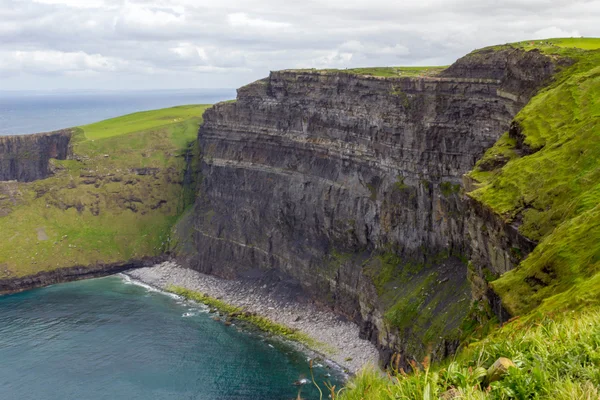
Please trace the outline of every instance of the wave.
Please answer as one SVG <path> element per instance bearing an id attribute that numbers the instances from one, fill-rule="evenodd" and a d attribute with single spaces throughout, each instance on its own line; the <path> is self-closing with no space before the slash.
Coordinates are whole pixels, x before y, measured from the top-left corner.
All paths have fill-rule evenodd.
<path id="1" fill-rule="evenodd" d="M 183 319 L 203 314 L 209 313 L 209 307 L 204 304 L 190 301 L 181 296 L 158 288 L 133 278 L 128 275 L 120 273 L 121 274 L 117 274 L 122 280 L 124 284 L 138 286 L 143 288 L 150 293 L 158 293 L 175 299 L 177 304 L 188 307 L 188 311 L 182 314 Z"/>

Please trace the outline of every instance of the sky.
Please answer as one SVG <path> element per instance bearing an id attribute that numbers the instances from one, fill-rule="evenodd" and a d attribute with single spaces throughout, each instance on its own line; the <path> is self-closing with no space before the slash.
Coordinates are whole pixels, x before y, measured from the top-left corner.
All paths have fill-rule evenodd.
<path id="1" fill-rule="evenodd" d="M 515 41 L 556 37 L 600 36 L 600 0 L 260 0 L 0 0 L 0 90 L 70 90 L 89 89 L 128 90 L 198 88 L 233 88 L 267 76 L 269 71 L 290 68 L 339 68 L 399 65 L 447 65 L 476 48 Z"/>

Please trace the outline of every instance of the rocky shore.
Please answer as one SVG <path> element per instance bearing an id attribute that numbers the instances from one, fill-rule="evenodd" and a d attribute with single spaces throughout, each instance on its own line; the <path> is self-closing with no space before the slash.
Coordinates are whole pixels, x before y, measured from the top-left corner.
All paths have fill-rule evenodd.
<path id="1" fill-rule="evenodd" d="M 181 267 L 173 262 L 165 262 L 156 266 L 130 270 L 124 273 L 131 278 L 161 289 L 166 289 L 170 284 L 199 292 L 245 310 L 267 318 L 276 323 L 296 329 L 335 350 L 333 354 L 323 354 L 329 359 L 347 370 L 351 373 L 355 373 L 368 364 L 377 365 L 378 353 L 376 347 L 368 341 L 359 338 L 359 328 L 356 324 L 344 320 L 330 311 L 324 310 L 309 301 L 300 302 L 294 301 L 280 290 L 273 290 L 272 286 L 258 280 L 254 281 L 225 280 Z"/>

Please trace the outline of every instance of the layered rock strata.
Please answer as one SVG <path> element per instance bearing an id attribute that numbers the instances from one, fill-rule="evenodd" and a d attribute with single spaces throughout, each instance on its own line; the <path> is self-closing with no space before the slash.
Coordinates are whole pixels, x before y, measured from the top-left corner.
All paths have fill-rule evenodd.
<path id="1" fill-rule="evenodd" d="M 71 134 L 70 130 L 60 131 L 30 135 L 10 136 L 0 136 L 0 181 L 7 181 L 14 180 L 22 182 L 28 182 L 46 178 L 52 174 L 49 159 L 66 159 L 69 153 Z"/>
<path id="2" fill-rule="evenodd" d="M 436 77 L 385 78 L 313 70 L 272 72 L 269 77 L 239 89 L 236 102 L 218 104 L 206 112 L 199 134 L 202 185 L 194 211 L 180 224 L 181 256 L 187 265 L 202 272 L 232 278 L 274 269 L 284 278 L 299 282 L 309 295 L 361 324 L 362 333 L 380 346 L 384 362 L 395 352 L 402 354 L 402 363 L 431 351 L 440 358 L 456 350 L 457 331 L 470 310 L 472 291 L 465 263 L 474 253 L 480 278 L 482 269 L 499 265 L 509 270 L 515 259 L 506 254 L 514 245 L 504 234 L 508 229 L 491 213 L 466 201 L 461 187 L 462 177 L 509 126 L 514 116 L 554 71 L 553 61 L 540 53 L 513 50 L 479 51 L 463 58 Z M 481 230 L 491 220 L 493 230 Z"/>

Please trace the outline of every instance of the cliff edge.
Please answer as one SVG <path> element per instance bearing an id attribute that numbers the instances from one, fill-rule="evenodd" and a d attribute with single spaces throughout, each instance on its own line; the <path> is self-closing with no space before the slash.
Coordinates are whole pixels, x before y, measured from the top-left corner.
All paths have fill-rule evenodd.
<path id="1" fill-rule="evenodd" d="M 193 269 L 225 277 L 251 276 L 275 269 L 283 279 L 298 282 L 309 295 L 360 324 L 363 336 L 378 344 L 384 363 L 395 353 L 401 354 L 403 363 L 432 351 L 439 359 L 455 351 L 471 320 L 476 318 L 472 300 L 488 299 L 486 283 L 470 277 L 466 262 L 471 258 L 475 233 L 496 216 L 471 209 L 462 195 L 461 179 L 510 126 L 512 120 L 538 89 L 549 81 L 556 68 L 554 59 L 538 51 L 509 48 L 474 52 L 435 76 L 383 77 L 338 71 L 280 71 L 238 90 L 237 102 L 219 104 L 206 111 L 199 135 L 202 183 L 195 209 L 179 226 L 180 256 Z M 493 257 L 513 263 L 509 245 L 493 235 L 481 239 L 494 241 L 495 255 L 480 251 L 479 257 Z M 523 239 L 523 254 L 535 246 Z M 506 229 L 499 220 L 498 230 Z"/>

